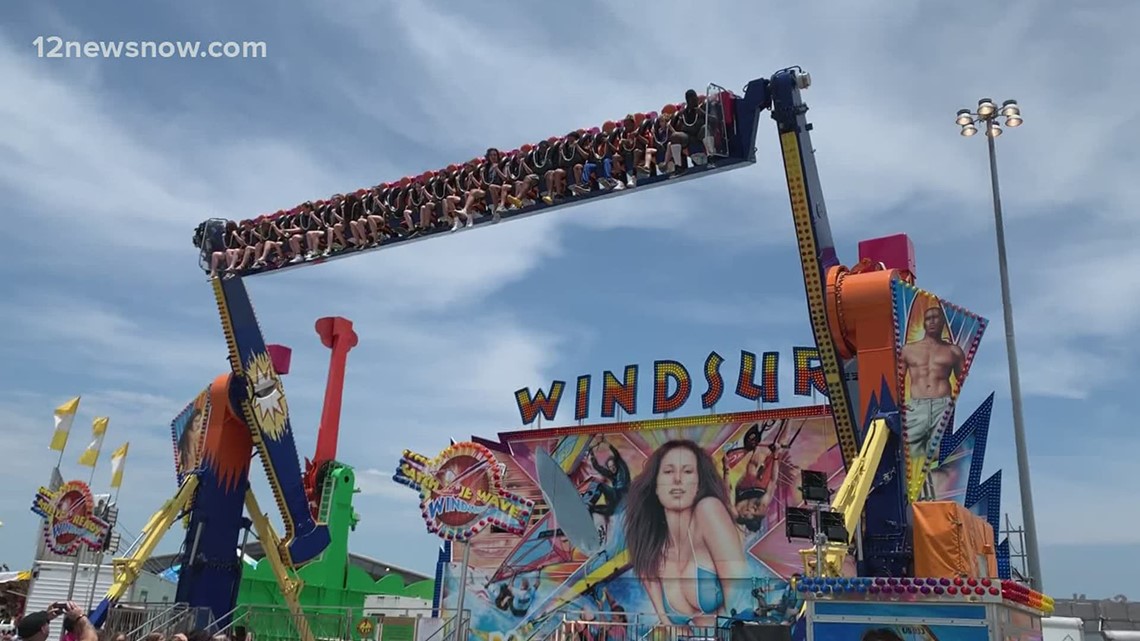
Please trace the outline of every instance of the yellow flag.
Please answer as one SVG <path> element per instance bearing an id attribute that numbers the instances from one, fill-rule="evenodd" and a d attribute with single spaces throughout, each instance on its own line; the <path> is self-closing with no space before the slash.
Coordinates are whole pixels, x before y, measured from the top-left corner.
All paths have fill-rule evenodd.
<path id="1" fill-rule="evenodd" d="M 56 408 L 54 412 L 55 425 L 51 441 L 49 448 L 56 451 L 63 452 L 67 443 L 71 427 L 79 406 L 80 401 L 80 397 L 76 397 Z"/>
<path id="2" fill-rule="evenodd" d="M 114 451 L 111 456 L 111 479 L 110 488 L 117 489 L 121 487 L 125 460 L 129 447 L 129 441 Z"/>
<path id="3" fill-rule="evenodd" d="M 93 437 L 92 441 L 81 455 L 78 462 L 81 465 L 94 468 L 97 464 L 106 430 L 110 419 L 106 417 L 98 417 L 94 419 L 92 429 Z"/>

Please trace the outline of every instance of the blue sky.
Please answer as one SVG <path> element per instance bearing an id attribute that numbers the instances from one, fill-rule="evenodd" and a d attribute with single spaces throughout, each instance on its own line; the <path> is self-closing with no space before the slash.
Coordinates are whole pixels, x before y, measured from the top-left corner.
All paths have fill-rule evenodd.
<path id="1" fill-rule="evenodd" d="M 1129 413 L 1130 371 L 1140 364 L 1134 333 L 1140 319 L 1138 182 L 1140 123 L 1134 85 L 1140 5 L 1121 1 L 1085 5 L 1037 0 L 997 4 L 987 13 L 875 0 L 823 8 L 754 2 L 612 4 L 455 3 L 383 0 L 326 2 L 162 3 L 117 0 L 109 2 L 6 3 L 1 11 L 0 192 L 5 202 L 7 259 L 0 267 L 0 425 L 8 443 L 0 473 L 0 562 L 27 565 L 37 526 L 27 507 L 55 460 L 47 448 L 53 407 L 78 393 L 84 396 L 65 475 L 83 475 L 74 463 L 93 415 L 113 418 L 95 488 L 106 487 L 109 449 L 132 442 L 120 519 L 133 532 L 174 491 L 168 421 L 225 366 L 225 348 L 210 292 L 190 242 L 193 225 L 210 216 L 241 218 L 473 157 L 490 145 L 506 148 L 680 99 L 685 89 L 713 82 L 739 90 L 747 81 L 798 63 L 814 76 L 808 100 L 823 186 L 841 259 L 854 263 L 858 240 L 904 231 L 916 244 L 919 285 L 993 320 L 960 401 L 969 409 L 997 390 L 987 470 L 1007 469 L 1004 508 L 1020 521 L 984 142 L 958 137 L 953 114 L 984 96 L 1021 101 L 1027 125 L 998 140 L 1037 515 L 1048 591 L 1108 596 L 1135 586 L 1140 538 L 1134 458 L 1140 441 Z M 293 371 L 285 380 L 301 453 L 312 452 L 328 359 L 311 326 L 322 315 L 352 318 L 362 341 L 349 359 L 340 456 L 359 470 L 361 523 L 351 543 L 353 550 L 429 572 L 437 542 L 424 532 L 412 495 L 389 478 L 404 447 L 431 453 L 455 438 L 516 428 L 513 389 L 671 357 L 696 366 L 715 348 L 735 367 L 740 349 L 783 351 L 811 341 L 774 126 L 762 121 L 756 166 L 721 176 L 249 282 L 266 339 L 294 347 Z M 256 40 L 268 43 L 263 60 L 40 59 L 31 43 L 40 34 L 79 40 Z M 790 367 L 786 361 L 783 397 L 790 402 Z"/>

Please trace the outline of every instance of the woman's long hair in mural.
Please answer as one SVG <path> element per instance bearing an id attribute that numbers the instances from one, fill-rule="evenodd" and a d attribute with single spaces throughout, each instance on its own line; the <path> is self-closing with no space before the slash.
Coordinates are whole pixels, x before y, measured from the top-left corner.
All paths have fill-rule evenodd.
<path id="1" fill-rule="evenodd" d="M 625 514 L 624 525 L 626 541 L 634 573 L 640 578 L 657 578 L 669 544 L 670 534 L 664 507 L 658 497 L 658 484 L 663 461 L 670 452 L 679 448 L 690 451 L 696 459 L 696 492 L 688 509 L 692 510 L 703 498 L 714 497 L 728 509 L 729 503 L 728 491 L 713 459 L 703 448 L 689 440 L 672 440 L 657 448 L 647 460 L 641 472 L 633 481 L 625 501 Z"/>

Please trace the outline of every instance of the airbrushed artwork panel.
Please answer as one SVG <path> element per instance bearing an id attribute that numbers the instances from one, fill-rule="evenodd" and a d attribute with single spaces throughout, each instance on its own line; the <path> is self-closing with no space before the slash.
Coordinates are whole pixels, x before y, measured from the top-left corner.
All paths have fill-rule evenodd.
<path id="1" fill-rule="evenodd" d="M 942 436 L 953 415 L 954 406 L 966 378 L 975 353 L 988 321 L 903 281 L 894 281 L 893 286 L 897 358 L 899 365 L 899 380 L 902 391 L 902 423 L 906 448 L 908 495 L 911 500 L 917 499 L 926 487 L 929 494 L 928 475 L 932 461 L 937 461 Z"/>
<path id="2" fill-rule="evenodd" d="M 565 618 L 597 622 L 713 626 L 718 616 L 773 620 L 785 619 L 795 607 L 795 592 L 787 590 L 788 579 L 802 568 L 800 552 L 807 542 L 788 542 L 784 532 L 784 508 L 804 504 L 798 490 L 800 469 L 820 470 L 827 475 L 834 490 L 843 481 L 843 467 L 832 421 L 825 407 L 535 431 L 504 434 L 501 443 L 489 443 L 504 467 L 504 489 L 537 502 L 529 526 L 521 536 L 489 529 L 472 538 L 464 609 L 471 609 L 473 635 L 490 640 L 549 633 Z M 453 562 L 443 567 L 442 604 L 445 610 L 457 608 L 462 543 L 453 546 Z M 543 460 L 557 464 L 553 478 Z"/>
<path id="3" fill-rule="evenodd" d="M 209 390 L 208 388 L 197 395 L 193 401 L 172 421 L 171 431 L 174 447 L 174 456 L 176 476 L 179 484 L 187 474 L 197 471 L 201 464 L 204 444 L 209 415 Z"/>

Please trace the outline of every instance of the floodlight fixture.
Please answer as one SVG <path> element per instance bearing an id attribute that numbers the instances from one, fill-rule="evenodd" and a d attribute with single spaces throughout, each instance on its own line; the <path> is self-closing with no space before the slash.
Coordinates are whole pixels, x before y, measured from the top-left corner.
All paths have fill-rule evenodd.
<path id="1" fill-rule="evenodd" d="M 956 123 L 963 127 L 974 124 L 974 114 L 968 109 L 962 109 L 957 112 Z"/>
<path id="2" fill-rule="evenodd" d="M 1003 133 L 1002 128 L 1000 124 L 996 122 L 990 122 L 987 127 L 986 134 L 988 136 L 995 139 Z"/>
<path id="3" fill-rule="evenodd" d="M 1016 100 L 1009 99 L 1003 102 L 1000 113 L 1004 117 L 1016 116 L 1020 114 L 1019 106 Z"/>
<path id="4" fill-rule="evenodd" d="M 977 113 L 979 117 L 986 119 L 991 118 L 996 111 L 998 109 L 992 99 L 988 98 L 981 98 L 978 103 Z"/>
<path id="5" fill-rule="evenodd" d="M 825 536 L 829 542 L 845 544 L 848 544 L 850 536 L 846 528 L 846 519 L 842 512 L 824 511 L 819 512 L 819 529 Z"/>
<path id="6" fill-rule="evenodd" d="M 825 473 L 813 470 L 801 470 L 801 492 L 804 501 L 810 503 L 828 503 L 831 497 L 831 493 L 827 484 L 827 477 Z"/>
<path id="7" fill-rule="evenodd" d="M 1023 123 L 1023 119 L 1019 113 L 1015 113 L 1010 115 L 1006 116 L 1004 125 L 1007 127 L 1014 128 L 1019 126 Z"/>
<path id="8" fill-rule="evenodd" d="M 969 137 L 975 135 L 977 132 L 977 127 L 973 124 L 967 124 L 962 127 L 960 134 L 965 137 Z"/>
<path id="9" fill-rule="evenodd" d="M 816 532 L 813 523 L 813 512 L 809 509 L 793 507 L 785 507 L 785 534 L 789 541 L 795 539 L 810 540 L 814 540 Z"/>

